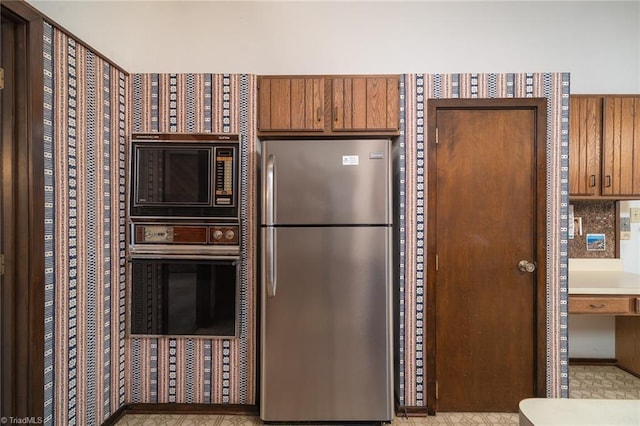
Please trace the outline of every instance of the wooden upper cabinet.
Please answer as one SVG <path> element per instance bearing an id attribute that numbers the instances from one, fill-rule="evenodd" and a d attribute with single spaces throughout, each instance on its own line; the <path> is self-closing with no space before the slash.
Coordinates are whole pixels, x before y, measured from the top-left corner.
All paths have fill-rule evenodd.
<path id="1" fill-rule="evenodd" d="M 603 148 L 602 159 L 604 181 L 602 187 L 603 195 L 640 196 L 640 97 L 630 97 L 606 96 L 604 100 Z"/>
<path id="2" fill-rule="evenodd" d="M 362 135 L 393 136 L 400 134 L 399 122 L 400 100 L 399 93 L 400 75 L 372 75 L 360 76 L 350 75 L 348 76 L 261 76 L 257 77 L 258 89 L 258 135 L 265 137 L 288 136 L 339 136 Z"/>
<path id="3" fill-rule="evenodd" d="M 354 131 L 358 130 L 369 131 L 373 130 L 392 131 L 399 131 L 399 78 L 394 76 L 384 77 L 374 77 L 365 76 L 361 77 L 332 78 L 332 102 L 333 110 L 332 131 Z"/>
<path id="4" fill-rule="evenodd" d="M 597 96 L 591 97 L 570 97 L 570 167 L 569 182 L 571 195 L 587 195 L 592 196 L 600 194 L 601 174 L 602 116 L 602 98 Z"/>
<path id="5" fill-rule="evenodd" d="M 572 95 L 570 99 L 570 161 L 569 180 L 571 196 L 587 196 L 617 198 L 637 198 L 640 194 L 640 96 L 633 96 Z"/>
<path id="6" fill-rule="evenodd" d="M 275 78 L 258 77 L 258 84 L 258 131 L 280 131 L 284 132 L 303 131 L 320 132 L 324 130 L 324 80 L 320 78 Z"/>

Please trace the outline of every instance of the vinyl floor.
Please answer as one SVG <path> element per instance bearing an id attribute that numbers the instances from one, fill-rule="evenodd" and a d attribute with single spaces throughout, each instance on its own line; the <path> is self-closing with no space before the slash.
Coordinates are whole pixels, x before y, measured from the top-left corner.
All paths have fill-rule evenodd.
<path id="1" fill-rule="evenodd" d="M 570 398 L 595 399 L 640 399 L 640 379 L 613 366 L 569 366 Z M 117 426 L 210 426 L 247 426 L 263 424 L 258 417 L 234 415 L 195 415 L 173 414 L 127 414 L 118 421 Z M 518 413 L 438 413 L 434 416 L 418 417 L 395 417 L 391 426 L 426 425 L 518 425 Z"/>

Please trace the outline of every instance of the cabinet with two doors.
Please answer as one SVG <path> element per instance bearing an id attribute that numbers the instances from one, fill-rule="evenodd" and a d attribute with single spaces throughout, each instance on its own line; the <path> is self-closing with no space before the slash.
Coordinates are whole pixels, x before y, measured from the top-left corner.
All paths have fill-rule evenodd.
<path id="1" fill-rule="evenodd" d="M 345 136 L 365 134 L 387 136 L 399 135 L 399 118 L 400 102 L 399 93 L 400 77 L 396 75 L 374 75 L 357 76 L 261 76 L 257 77 L 258 91 L 258 135 L 263 136 Z"/>
<path id="2" fill-rule="evenodd" d="M 640 197 L 640 95 L 570 95 L 570 193 L 571 197 L 636 198 Z"/>

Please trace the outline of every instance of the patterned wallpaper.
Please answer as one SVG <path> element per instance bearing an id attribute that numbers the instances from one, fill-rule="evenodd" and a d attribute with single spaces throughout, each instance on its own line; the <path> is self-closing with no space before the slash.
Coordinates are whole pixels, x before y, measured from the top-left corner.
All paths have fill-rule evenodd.
<path id="1" fill-rule="evenodd" d="M 99 425 L 124 403 L 124 325 L 125 245 L 124 238 L 125 156 L 128 77 L 75 40 L 45 22 L 44 30 L 45 227 L 45 424 Z"/>
<path id="2" fill-rule="evenodd" d="M 237 133 L 241 135 L 241 181 L 240 220 L 243 231 L 241 248 L 239 336 L 233 339 L 127 337 L 125 353 L 127 358 L 126 385 L 126 402 L 131 403 L 213 403 L 256 404 L 256 296 L 256 202 L 255 173 L 256 169 L 255 76 L 219 74 L 136 74 L 131 76 L 131 132 L 164 132 Z"/>
<path id="3" fill-rule="evenodd" d="M 46 195 L 45 424 L 99 424 L 125 403 L 213 403 L 256 404 L 257 327 L 256 322 L 256 169 L 255 76 L 227 74 L 125 74 L 47 23 L 45 27 L 45 191 Z M 126 140 L 129 132 L 203 132 L 240 134 L 242 147 L 242 181 L 241 222 L 243 227 L 240 287 L 240 337 L 232 339 L 125 337 L 126 310 L 125 241 Z M 568 74 L 540 73 L 536 74 L 413 74 L 403 76 L 402 134 L 399 140 L 403 170 L 400 181 L 402 222 L 400 269 L 400 307 L 404 320 L 399 329 L 399 379 L 396 385 L 400 406 L 426 407 L 424 297 L 426 286 L 423 245 L 425 238 L 425 107 L 428 98 L 546 97 L 549 101 L 547 124 L 548 185 L 547 338 L 548 397 L 568 396 L 566 293 L 568 180 Z"/>
<path id="4" fill-rule="evenodd" d="M 400 349 L 399 372 L 396 385 L 400 406 L 426 407 L 425 332 L 426 272 L 424 261 L 425 221 L 425 207 L 427 203 L 425 180 L 427 175 L 425 138 L 426 126 L 425 113 L 428 98 L 479 98 L 544 97 L 548 99 L 547 122 L 547 233 L 548 237 L 547 246 L 547 393 L 549 397 L 568 397 L 567 318 L 567 221 L 568 199 L 568 121 L 569 75 L 565 73 L 534 73 L 528 74 L 414 74 L 405 76 L 404 92 L 404 132 L 401 140 L 404 151 L 402 162 L 406 175 L 401 177 L 401 214 L 405 219 L 400 239 L 406 242 L 401 248 L 402 265 L 400 280 L 400 312 L 404 321 L 399 330 Z"/>

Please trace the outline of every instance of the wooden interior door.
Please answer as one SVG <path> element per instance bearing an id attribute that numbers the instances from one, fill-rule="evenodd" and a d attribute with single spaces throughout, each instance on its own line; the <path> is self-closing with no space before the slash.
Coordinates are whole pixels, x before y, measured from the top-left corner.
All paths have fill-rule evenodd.
<path id="1" fill-rule="evenodd" d="M 14 50 L 16 25 L 3 15 L 1 25 L 1 59 L 0 66 L 3 70 L 5 82 L 0 90 L 0 156 L 1 160 L 0 165 L 0 253 L 1 257 L 0 276 L 0 416 L 4 417 L 8 414 L 14 412 L 16 387 L 13 369 L 15 362 L 15 356 L 14 352 L 16 324 L 14 319 L 15 269 L 14 265 L 15 239 L 13 232 L 15 225 L 13 208 L 14 204 L 14 149 L 13 124 L 14 110 L 14 77 L 12 73 L 14 66 L 15 54 Z"/>
<path id="2" fill-rule="evenodd" d="M 437 411 L 516 412 L 519 401 L 542 393 L 545 381 L 544 368 L 545 235 L 546 208 L 545 99 L 516 99 L 512 100 L 445 100 L 429 102 L 430 133 L 436 136 L 428 144 L 429 180 L 428 242 L 429 246 L 428 304 L 435 315 L 429 322 L 432 328 L 430 346 L 435 355 L 435 374 L 429 374 L 431 381 L 428 394 Z M 527 272 L 518 267 L 521 261 L 534 266 L 535 270 Z"/>
<path id="3" fill-rule="evenodd" d="M 44 188 L 43 112 L 43 18 L 24 2 L 4 1 L 0 6 L 2 23 L 1 30 L 1 65 L 5 75 L 4 88 L 0 89 L 0 156 L 2 160 L 0 169 L 0 249 L 5 258 L 4 274 L 0 275 L 0 417 L 9 418 L 42 417 L 44 412 Z"/>

